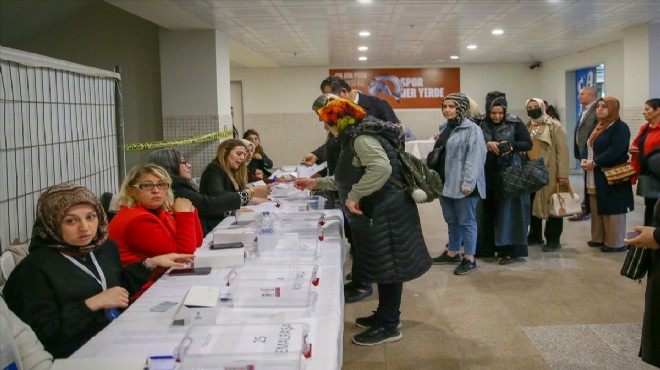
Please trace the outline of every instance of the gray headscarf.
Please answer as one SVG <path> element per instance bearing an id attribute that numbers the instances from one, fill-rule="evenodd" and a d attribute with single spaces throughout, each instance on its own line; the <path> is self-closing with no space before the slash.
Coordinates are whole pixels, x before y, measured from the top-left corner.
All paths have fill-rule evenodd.
<path id="1" fill-rule="evenodd" d="M 458 126 L 468 115 L 468 111 L 470 107 L 470 101 L 468 97 L 464 94 L 460 93 L 452 93 L 447 95 L 444 100 L 450 100 L 455 102 L 456 106 L 456 118 L 448 120 L 449 124 L 453 126 Z"/>

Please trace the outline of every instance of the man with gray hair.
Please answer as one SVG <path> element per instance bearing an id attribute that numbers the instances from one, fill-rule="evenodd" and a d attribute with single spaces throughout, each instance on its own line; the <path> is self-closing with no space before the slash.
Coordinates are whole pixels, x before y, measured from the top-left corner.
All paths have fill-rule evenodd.
<path id="1" fill-rule="evenodd" d="M 578 97 L 581 107 L 581 111 L 577 118 L 577 122 L 575 130 L 574 151 L 574 155 L 577 160 L 587 159 L 587 141 L 598 121 L 596 114 L 596 104 L 595 106 L 597 92 L 595 86 L 587 86 L 580 90 Z M 569 218 L 570 221 L 590 220 L 590 216 L 585 214 L 585 204 L 583 200 L 582 207 L 582 212 Z"/>

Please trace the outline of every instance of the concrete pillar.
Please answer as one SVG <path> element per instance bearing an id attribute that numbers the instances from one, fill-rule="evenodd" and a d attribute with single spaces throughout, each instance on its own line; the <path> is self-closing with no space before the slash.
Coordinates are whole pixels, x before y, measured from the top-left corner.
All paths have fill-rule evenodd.
<path id="1" fill-rule="evenodd" d="M 229 67 L 230 69 L 228 40 L 227 36 L 216 30 L 172 31 L 160 29 L 161 79 L 163 119 L 163 136 L 166 140 L 222 131 L 231 130 Z M 193 166 L 193 176 L 200 176 L 206 165 L 215 157 L 219 141 L 207 142 L 176 147 Z"/>
<path id="2" fill-rule="evenodd" d="M 644 121 L 642 114 L 645 100 L 648 100 L 650 67 L 649 60 L 650 53 L 649 34 L 649 24 L 644 24 L 624 30 L 624 51 L 623 55 L 624 61 L 624 93 L 622 97 L 617 96 L 621 103 L 621 119 L 630 125 L 632 139 L 635 137 Z"/>

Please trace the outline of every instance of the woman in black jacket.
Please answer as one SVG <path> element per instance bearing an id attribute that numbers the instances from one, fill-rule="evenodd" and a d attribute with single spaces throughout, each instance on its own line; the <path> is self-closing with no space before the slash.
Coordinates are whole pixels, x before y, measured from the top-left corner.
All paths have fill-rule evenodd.
<path id="1" fill-rule="evenodd" d="M 225 216 L 228 212 L 236 210 L 248 203 L 241 201 L 250 198 L 245 194 L 241 195 L 241 192 L 229 191 L 219 192 L 216 194 L 201 194 L 199 188 L 192 180 L 192 166 L 182 155 L 179 151 L 173 148 L 166 148 L 152 152 L 149 156 L 148 161 L 158 165 L 166 169 L 172 178 L 172 189 L 176 198 L 185 198 L 191 201 L 198 211 L 204 233 L 205 235 L 212 230 Z M 266 197 L 268 190 L 267 186 L 255 186 L 252 190 L 255 196 Z"/>
<path id="2" fill-rule="evenodd" d="M 248 165 L 253 172 L 256 172 L 256 170 L 260 170 L 263 172 L 264 178 L 270 177 L 272 173 L 269 170 L 273 168 L 273 162 L 265 153 L 260 141 L 260 137 L 257 131 L 253 129 L 249 129 L 244 133 L 243 138 L 253 143 L 255 147 L 254 153 L 252 159 Z"/>
<path id="3" fill-rule="evenodd" d="M 39 198 L 28 256 L 19 263 L 8 279 L 3 291 L 8 307 L 20 318 L 31 327 L 48 352 L 56 358 L 68 357 L 111 322 L 129 303 L 129 297 L 141 290 L 145 283 L 163 273 L 166 269 L 152 270 L 157 267 L 183 266 L 193 261 L 193 255 L 174 253 L 148 258 L 141 263 L 135 263 L 122 267 L 117 246 L 108 236 L 108 223 L 102 206 L 92 193 L 83 186 L 68 183 L 50 187 Z"/>

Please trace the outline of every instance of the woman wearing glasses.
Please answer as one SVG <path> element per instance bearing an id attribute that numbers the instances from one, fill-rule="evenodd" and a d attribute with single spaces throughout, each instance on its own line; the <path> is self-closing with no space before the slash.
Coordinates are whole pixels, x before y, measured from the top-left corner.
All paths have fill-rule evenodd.
<path id="1" fill-rule="evenodd" d="M 223 218 L 226 213 L 232 211 L 237 210 L 242 206 L 241 195 L 237 192 L 225 192 L 213 195 L 201 194 L 197 185 L 192 182 L 192 167 L 190 163 L 186 161 L 180 152 L 173 148 L 167 148 L 154 151 L 149 156 L 148 161 L 164 168 L 172 178 L 172 190 L 176 198 L 182 198 L 189 199 L 198 211 L 201 221 L 204 234 L 210 232 L 212 228 L 206 228 L 206 219 L 212 219 Z M 252 187 L 252 190 L 255 194 L 255 196 L 266 197 L 269 189 L 266 185 Z M 241 209 L 244 211 L 252 211 L 249 209 Z"/>
<path id="2" fill-rule="evenodd" d="M 119 246 L 122 265 L 143 261 L 147 258 L 166 253 L 187 253 L 192 254 L 202 243 L 203 235 L 197 211 L 189 199 L 181 198 L 175 198 L 171 189 L 172 180 L 165 169 L 157 165 L 149 164 L 135 166 L 128 174 L 121 187 L 118 203 L 121 208 L 110 224 L 110 236 Z"/>

